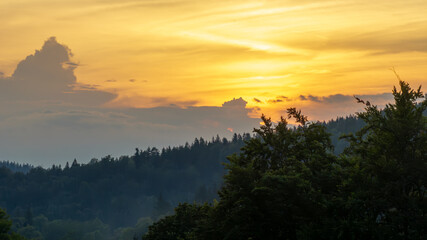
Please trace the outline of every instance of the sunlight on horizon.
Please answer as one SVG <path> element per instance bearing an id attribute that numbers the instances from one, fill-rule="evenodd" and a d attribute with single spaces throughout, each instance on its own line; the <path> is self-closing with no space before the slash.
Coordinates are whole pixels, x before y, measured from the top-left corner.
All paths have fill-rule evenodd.
<path id="1" fill-rule="evenodd" d="M 42 42 L 51 36 L 56 36 L 59 42 L 69 47 L 77 64 L 76 75 L 78 83 L 94 85 L 98 89 L 118 94 L 118 98 L 105 106 L 110 107 L 154 107 L 172 104 L 183 107 L 194 106 L 217 106 L 234 97 L 243 97 L 250 107 L 274 116 L 280 115 L 287 106 L 309 106 L 297 99 L 299 95 L 312 95 L 323 97 L 335 94 L 383 94 L 398 82 L 388 68 L 395 67 L 404 79 L 415 85 L 426 84 L 424 64 L 427 60 L 427 16 L 423 11 L 427 6 L 426 1 L 348 1 L 344 2 L 330 1 L 235 1 L 211 2 L 168 0 L 160 1 L 125 1 L 118 3 L 107 1 L 86 2 L 81 0 L 71 3 L 57 0 L 19 1 L 5 0 L 0 5 L 6 12 L 0 16 L 2 23 L 0 31 L 8 36 L 0 39 L 0 70 L 3 76 L 11 76 L 19 61 L 39 48 Z M 289 97 L 288 101 L 271 103 L 267 100 L 282 95 Z M 262 105 L 252 99 L 265 99 Z M 165 98 L 170 99 L 159 102 L 152 99 Z"/>

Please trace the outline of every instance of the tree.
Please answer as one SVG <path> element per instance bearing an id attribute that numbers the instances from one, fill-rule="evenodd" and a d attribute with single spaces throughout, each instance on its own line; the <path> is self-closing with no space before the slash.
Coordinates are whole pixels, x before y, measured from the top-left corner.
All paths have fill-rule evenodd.
<path id="1" fill-rule="evenodd" d="M 235 154 L 229 157 L 229 163 L 225 166 L 229 170 L 224 179 L 224 187 L 219 191 L 220 201 L 213 211 L 211 225 L 211 230 L 204 239 L 296 239 L 315 231 L 311 226 L 319 226 L 325 214 L 328 198 L 335 192 L 336 181 L 331 173 L 337 158 L 332 154 L 333 148 L 324 126 L 319 123 L 308 122 L 307 118 L 294 108 L 289 108 L 288 112 L 289 118 L 293 118 L 301 125 L 295 128 L 288 126 L 287 120 L 283 118 L 275 125 L 270 119 L 262 115 L 263 126 L 254 130 L 257 136 L 248 141 L 239 154 Z"/>
<path id="2" fill-rule="evenodd" d="M 423 114 L 427 107 L 427 100 L 420 101 L 424 96 L 421 90 L 421 86 L 415 90 L 410 88 L 409 84 L 399 79 L 400 91 L 394 87 L 392 92 L 395 100 L 393 104 L 387 104 L 383 110 L 367 101 L 356 98 L 360 103 L 365 104 L 365 111 L 356 115 L 367 124 L 358 132 L 345 137 L 350 141 L 350 146 L 346 151 L 346 156 L 353 161 L 353 167 L 357 166 L 357 171 L 352 172 L 347 188 L 353 192 L 352 197 L 356 200 L 358 206 L 353 207 L 364 213 L 357 216 L 355 220 L 363 223 L 365 229 L 370 229 L 378 238 L 391 239 L 420 239 L 426 236 L 427 216 L 426 182 L 427 178 L 427 118 Z"/>
<path id="3" fill-rule="evenodd" d="M 74 159 L 71 166 L 72 168 L 75 167 L 79 167 L 79 165 L 75 157 Z"/>

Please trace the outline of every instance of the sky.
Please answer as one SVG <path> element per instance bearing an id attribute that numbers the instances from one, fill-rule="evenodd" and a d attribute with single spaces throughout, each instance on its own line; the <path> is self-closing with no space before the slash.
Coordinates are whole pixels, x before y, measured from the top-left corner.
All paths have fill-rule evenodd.
<path id="1" fill-rule="evenodd" d="M 140 0 L 77 0 L 73 1 L 51 0 L 1 0 L 0 5 L 0 131 L 0 159 L 47 166 L 77 159 L 82 162 L 108 155 L 132 154 L 135 147 L 178 145 L 202 136 L 209 139 L 217 134 L 229 138 L 234 132 L 249 132 L 260 124 L 259 116 L 264 113 L 276 120 L 290 107 L 297 107 L 312 120 L 326 120 L 360 111 L 362 107 L 354 101 L 353 94 L 381 106 L 392 100 L 391 88 L 398 83 L 392 69 L 413 86 L 426 85 L 427 53 L 427 2 L 416 0 L 358 0 L 336 1 L 293 0 L 269 1 Z"/>

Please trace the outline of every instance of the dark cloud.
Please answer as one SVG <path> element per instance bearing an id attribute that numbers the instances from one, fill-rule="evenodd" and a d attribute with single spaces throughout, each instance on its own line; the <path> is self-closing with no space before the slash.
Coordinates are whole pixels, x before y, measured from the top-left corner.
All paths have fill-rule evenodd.
<path id="1" fill-rule="evenodd" d="M 256 98 L 253 98 L 254 101 L 258 103 L 262 103 L 262 101 Z"/>
<path id="2" fill-rule="evenodd" d="M 271 99 L 267 101 L 270 103 L 278 103 L 283 102 L 283 99 Z"/>
<path id="3" fill-rule="evenodd" d="M 97 90 L 99 87 L 99 85 L 82 84 L 77 85 L 79 86 L 75 86 L 80 90 Z"/>
<path id="4" fill-rule="evenodd" d="M 311 101 L 318 102 L 322 101 L 321 100 L 321 98 L 317 96 L 310 95 L 309 94 L 306 98 Z"/>
<path id="5" fill-rule="evenodd" d="M 68 62 L 64 63 L 64 64 L 75 67 L 81 66 L 77 63 L 71 62 Z"/>
<path id="6" fill-rule="evenodd" d="M 285 96 L 278 96 L 275 98 L 280 99 L 288 100 L 289 98 Z"/>
<path id="7" fill-rule="evenodd" d="M 384 105 L 385 103 L 389 103 L 394 101 L 394 95 L 393 97 L 392 93 L 383 93 L 381 94 L 371 94 L 365 95 L 367 94 L 361 95 L 357 95 L 360 99 L 370 101 L 372 104 L 377 105 Z M 355 101 L 353 95 L 352 101 Z"/>
<path id="8" fill-rule="evenodd" d="M 300 94 L 299 99 L 303 101 L 309 101 L 318 103 L 333 104 L 341 104 L 351 102 L 355 102 L 355 97 L 350 95 L 336 94 L 332 95 L 326 96 L 325 97 L 310 95 L 301 95 Z M 393 97 L 391 93 L 380 93 L 382 94 L 366 95 L 357 95 L 360 99 L 368 100 L 375 104 L 376 100 L 380 104 L 391 101 Z"/>
<path id="9" fill-rule="evenodd" d="M 274 99 L 270 99 L 266 101 L 269 103 L 273 103 L 271 104 L 280 103 L 286 101 L 287 101 L 291 100 L 287 97 L 285 96 L 278 96 Z"/>
<path id="10" fill-rule="evenodd" d="M 343 103 L 351 101 L 354 101 L 354 97 L 349 95 L 337 94 L 333 95 L 332 95 L 325 97 L 321 98 L 319 97 L 315 97 L 319 100 L 316 102 L 320 102 L 322 101 L 328 103 Z"/>
<path id="11" fill-rule="evenodd" d="M 237 99 L 233 98 L 234 99 L 223 103 L 222 106 L 222 107 L 227 108 L 238 108 L 236 109 L 243 108 L 243 110 L 246 106 L 247 102 L 241 97 Z"/>
<path id="12" fill-rule="evenodd" d="M 299 106 L 297 105 L 294 107 L 300 108 L 305 115 L 309 116 L 309 120 L 323 120 L 327 121 L 336 116 L 345 116 L 359 112 L 364 112 L 364 105 L 357 102 L 354 96 L 342 94 L 335 94 L 324 97 L 317 96 L 311 95 L 301 95 L 307 100 L 305 101 L 310 101 L 310 104 L 303 104 Z M 356 95 L 356 96 L 377 106 L 382 109 L 386 104 L 394 101 L 392 93 L 382 93 L 380 94 L 368 94 Z M 308 96 L 312 96 L 311 98 Z"/>
<path id="13" fill-rule="evenodd" d="M 147 80 L 143 80 L 129 79 L 128 81 L 133 83 L 139 81 L 137 82 L 146 83 L 149 81 Z"/>
<path id="14" fill-rule="evenodd" d="M 10 114 L 0 112 L 0 159 L 27 162 L 49 166 L 55 161 L 55 163 L 63 163 L 76 157 L 83 162 L 95 157 L 101 157 L 109 154 L 116 156 L 132 153 L 135 147 L 145 148 L 149 146 L 161 147 L 171 145 L 173 146 L 193 141 L 195 137 L 203 137 L 209 139 L 217 134 L 227 137 L 231 137 L 230 127 L 235 132 L 249 132 L 258 125 L 259 120 L 247 117 L 250 110 L 245 107 L 245 101 L 240 98 L 224 103 L 224 107 L 190 107 L 184 108 L 170 107 L 114 109 L 98 108 L 85 108 L 74 106 L 66 107 L 62 106 L 38 106 L 27 111 Z"/>
<path id="15" fill-rule="evenodd" d="M 248 113 L 252 110 L 247 108 L 246 107 L 246 102 L 241 97 L 224 103 L 222 107 L 192 107 L 182 108 L 174 106 L 170 107 L 142 108 L 135 108 L 123 110 L 127 115 L 135 116 L 139 120 L 144 122 L 157 123 L 169 125 L 194 127 L 202 125 L 209 120 L 216 122 L 218 126 L 230 127 L 244 131 L 245 128 L 253 123 L 257 123 L 259 121 L 248 118 Z"/>
<path id="16" fill-rule="evenodd" d="M 117 80 L 111 79 L 107 80 L 104 81 L 106 82 L 117 82 Z"/>
<path id="17" fill-rule="evenodd" d="M 5 101 L 60 101 L 69 104 L 75 104 L 96 105 L 103 104 L 115 98 L 114 94 L 97 90 L 96 87 L 81 86 L 77 83 L 74 71 L 78 64 L 71 61 L 72 54 L 70 49 L 66 46 L 58 43 L 55 37 L 51 37 L 46 41 L 40 50 L 36 50 L 34 54 L 28 56 L 19 63 L 11 77 L 0 77 L 0 100 Z"/>

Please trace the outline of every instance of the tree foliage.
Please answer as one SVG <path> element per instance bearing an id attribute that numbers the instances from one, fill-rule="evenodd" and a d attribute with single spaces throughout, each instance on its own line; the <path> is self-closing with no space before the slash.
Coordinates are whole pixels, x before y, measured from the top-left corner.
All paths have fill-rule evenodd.
<path id="1" fill-rule="evenodd" d="M 405 81 L 399 81 L 399 91 L 395 86 L 392 92 L 395 100 L 394 104 L 389 104 L 382 110 L 368 102 L 358 99 L 358 101 L 365 105 L 365 112 L 356 114 L 367 124 L 358 133 L 347 136 L 351 145 L 346 151 L 346 156 L 353 161 L 352 166 L 357 168 L 358 172 L 354 171 L 347 187 L 363 206 L 364 214 L 358 217 L 358 221 L 375 226 L 371 229 L 379 237 L 383 239 L 418 239 L 426 234 L 425 227 L 427 223 L 426 213 L 427 209 L 426 195 L 425 195 L 427 179 L 427 119 L 423 114 L 427 107 L 427 100 L 420 101 L 424 96 L 420 88 L 412 89 Z"/>
<path id="2" fill-rule="evenodd" d="M 263 126 L 254 130 L 258 137 L 248 141 L 240 154 L 235 154 L 229 157 L 230 163 L 226 165 L 228 172 L 224 180 L 224 185 L 219 194 L 221 199 L 213 212 L 213 226 L 217 230 L 214 239 L 295 239 L 302 234 L 308 234 L 307 229 L 320 223 L 325 213 L 328 199 L 332 197 L 337 181 L 332 175 L 336 158 L 332 153 L 333 149 L 330 139 L 325 127 L 319 123 L 308 122 L 307 118 L 294 108 L 288 109 L 289 117 L 293 117 L 301 125 L 295 128 L 289 126 L 287 120 L 283 118 L 276 125 L 267 117 L 262 116 Z"/>

